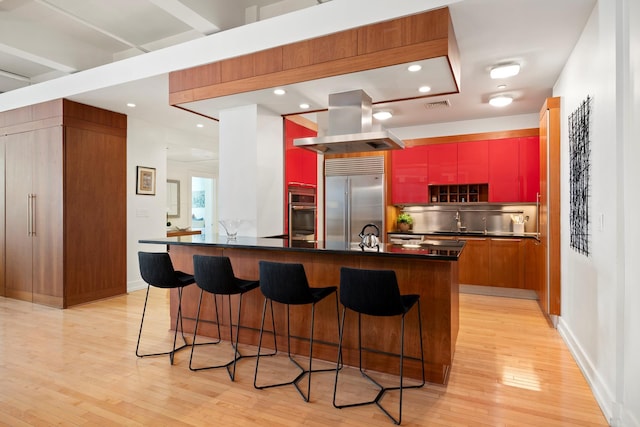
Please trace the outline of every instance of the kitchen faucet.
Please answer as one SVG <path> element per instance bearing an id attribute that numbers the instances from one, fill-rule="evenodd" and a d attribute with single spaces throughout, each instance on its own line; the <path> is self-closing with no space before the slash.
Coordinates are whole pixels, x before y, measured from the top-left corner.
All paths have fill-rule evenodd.
<path id="1" fill-rule="evenodd" d="M 462 224 L 459 210 L 457 210 L 455 215 L 455 219 L 456 223 L 457 231 L 460 231 L 462 227 Z"/>

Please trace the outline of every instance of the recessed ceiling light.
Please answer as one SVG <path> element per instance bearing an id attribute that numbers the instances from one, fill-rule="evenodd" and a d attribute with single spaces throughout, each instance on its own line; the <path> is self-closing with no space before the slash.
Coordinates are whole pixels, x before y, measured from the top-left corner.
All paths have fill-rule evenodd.
<path id="1" fill-rule="evenodd" d="M 506 78 L 514 76 L 518 74 L 520 70 L 520 64 L 516 63 L 507 63 L 505 64 L 501 64 L 493 67 L 490 71 L 490 77 L 493 79 L 497 79 Z"/>
<path id="2" fill-rule="evenodd" d="M 126 103 L 127 107 L 133 108 L 137 106 L 136 105 L 135 103 L 127 103 L 127 105 Z"/>
<path id="3" fill-rule="evenodd" d="M 306 103 L 302 103 L 298 106 L 302 109 L 309 109 L 310 107 L 310 105 Z"/>
<path id="4" fill-rule="evenodd" d="M 500 95 L 490 98 L 489 102 L 491 106 L 498 107 L 504 107 L 512 103 L 513 99 L 511 96 L 507 95 Z"/>
<path id="5" fill-rule="evenodd" d="M 508 86 L 504 84 L 500 84 L 502 85 L 498 85 L 497 88 L 500 89 L 504 89 Z"/>
<path id="6" fill-rule="evenodd" d="M 274 94 L 279 95 L 283 95 L 287 92 L 284 89 L 280 88 L 273 90 L 273 92 Z"/>
<path id="7" fill-rule="evenodd" d="M 408 71 L 412 72 L 416 72 L 421 70 L 422 68 L 422 66 L 418 64 L 413 64 L 408 67 Z"/>
<path id="8" fill-rule="evenodd" d="M 388 110 L 383 110 L 373 113 L 373 117 L 377 119 L 378 120 L 387 120 L 391 118 L 392 116 L 392 111 Z"/>
<path id="9" fill-rule="evenodd" d="M 203 124 L 197 124 L 196 127 L 201 128 L 205 127 L 204 126 Z"/>
<path id="10" fill-rule="evenodd" d="M 427 86 L 422 86 L 417 90 L 422 93 L 427 93 L 431 91 L 431 87 Z"/>

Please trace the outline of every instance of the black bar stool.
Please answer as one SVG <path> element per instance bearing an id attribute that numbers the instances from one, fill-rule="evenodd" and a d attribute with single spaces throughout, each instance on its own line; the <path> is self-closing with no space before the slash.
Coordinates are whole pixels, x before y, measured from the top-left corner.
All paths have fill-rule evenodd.
<path id="1" fill-rule="evenodd" d="M 419 295 L 400 295 L 395 272 L 391 270 L 367 270 L 342 267 L 340 277 L 340 298 L 343 308 L 338 355 L 338 360 L 341 364 L 343 337 L 346 309 L 350 309 L 358 314 L 358 335 L 359 367 L 360 373 L 377 387 L 379 391 L 374 400 L 340 405 L 336 404 L 339 370 L 336 370 L 336 377 L 334 386 L 333 405 L 338 409 L 349 407 L 375 404 L 396 424 L 400 424 L 402 415 L 402 401 L 403 389 L 424 387 L 425 379 L 421 316 Z M 365 372 L 362 367 L 362 352 L 361 323 L 362 314 L 373 316 L 401 316 L 400 373 L 400 385 L 395 387 L 384 387 Z M 406 386 L 403 383 L 404 355 L 404 336 L 405 316 L 416 303 L 419 326 L 422 372 L 422 382 L 416 385 Z M 399 390 L 399 414 L 397 420 L 381 405 L 380 401 L 386 392 L 392 390 Z"/>
<path id="2" fill-rule="evenodd" d="M 165 252 L 161 253 L 138 252 L 140 270 L 143 280 L 148 284 L 143 311 L 137 343 L 136 350 L 137 357 L 143 357 L 165 355 L 169 355 L 171 364 L 173 364 L 175 352 L 188 346 L 184 333 L 182 322 L 181 299 L 182 301 L 182 288 L 195 282 L 194 276 L 174 269 L 169 254 Z M 178 288 L 178 307 L 175 327 L 174 332 L 173 349 L 165 352 L 141 354 L 139 350 L 143 326 L 147 305 L 150 288 L 152 286 L 167 289 Z M 178 328 L 178 324 L 180 324 L 181 333 L 184 343 L 181 347 L 176 348 L 176 344 Z"/>
<path id="3" fill-rule="evenodd" d="M 189 369 L 193 371 L 221 368 L 226 368 L 231 380 L 234 381 L 237 361 L 244 357 L 254 357 L 258 355 L 242 355 L 237 348 L 240 328 L 240 320 L 242 305 L 242 298 L 245 293 L 259 287 L 259 281 L 246 280 L 235 277 L 230 259 L 222 256 L 213 256 L 193 255 L 195 281 L 200 289 L 200 295 L 197 312 L 189 365 Z M 230 342 L 234 350 L 233 359 L 224 364 L 199 367 L 193 367 L 193 357 L 195 345 L 204 345 L 217 344 L 221 342 L 220 321 L 216 295 L 227 295 L 229 306 L 229 316 Z M 196 344 L 196 338 L 200 317 L 203 295 L 205 291 L 213 295 L 218 335 L 217 341 Z M 231 295 L 239 295 L 235 340 L 233 336 L 233 324 L 231 310 Z M 274 352 L 267 355 L 275 355 L 275 350 Z"/>
<path id="4" fill-rule="evenodd" d="M 336 296 L 336 314 L 339 327 L 339 314 L 336 287 L 310 288 L 307 279 L 303 264 L 267 262 L 269 261 L 259 261 L 260 275 L 260 289 L 265 297 L 259 338 L 258 351 L 254 379 L 254 388 L 262 389 L 293 384 L 304 400 L 308 402 L 310 397 L 311 377 L 311 372 L 325 372 L 334 371 L 334 369 L 312 369 L 315 305 L 333 292 Z M 264 329 L 264 323 L 267 307 L 267 300 L 270 304 L 272 320 L 273 320 L 273 301 L 286 305 L 287 321 L 287 351 L 289 360 L 301 371 L 292 381 L 263 385 L 258 385 L 257 381 L 261 346 Z M 309 355 L 309 364 L 308 369 L 303 368 L 291 355 L 290 313 L 289 306 L 307 304 L 312 304 L 311 315 Z M 298 383 L 304 375 L 308 375 L 307 391 L 305 396 Z M 273 333 L 275 338 L 276 330 L 274 325 Z"/>

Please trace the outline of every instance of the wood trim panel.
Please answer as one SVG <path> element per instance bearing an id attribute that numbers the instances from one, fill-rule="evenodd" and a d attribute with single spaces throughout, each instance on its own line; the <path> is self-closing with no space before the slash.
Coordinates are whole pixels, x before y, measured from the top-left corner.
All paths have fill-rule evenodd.
<path id="1" fill-rule="evenodd" d="M 561 135 L 560 98 L 552 98 L 548 105 L 552 105 L 549 110 L 549 130 L 548 153 L 549 157 L 548 172 L 549 187 L 548 202 L 548 210 L 549 232 L 548 240 L 549 262 L 549 315 L 561 315 Z"/>
<path id="2" fill-rule="evenodd" d="M 221 62 L 212 63 L 190 68 L 190 72 L 173 72 L 169 73 L 169 84 L 170 92 L 180 92 L 189 90 L 195 88 L 210 85 L 215 85 L 221 83 Z"/>
<path id="3" fill-rule="evenodd" d="M 284 119 L 317 132 L 318 130 L 318 124 L 300 115 L 289 115 L 284 117 Z"/>
<path id="4" fill-rule="evenodd" d="M 446 39 L 441 39 L 407 47 L 402 47 L 369 54 L 306 66 L 260 76 L 249 77 L 241 80 L 230 81 L 174 92 L 170 85 L 169 104 L 173 105 L 241 93 L 294 83 L 313 80 L 404 63 L 427 58 L 446 56 L 448 49 L 448 43 Z M 196 70 L 190 69 L 189 71 L 196 72 Z"/>
<path id="5" fill-rule="evenodd" d="M 367 54 L 389 49 L 396 48 L 404 45 L 413 44 L 410 35 L 405 36 L 405 19 L 396 19 L 366 26 L 358 29 L 358 54 Z"/>
<path id="6" fill-rule="evenodd" d="M 540 128 L 530 128 L 524 129 L 498 131 L 480 133 L 456 135 L 437 137 L 432 137 L 412 139 L 408 139 L 403 141 L 407 147 L 423 145 L 442 144 L 450 143 L 469 142 L 487 140 L 511 138 L 516 138 L 534 136 L 539 136 L 540 132 Z"/>
<path id="7" fill-rule="evenodd" d="M 421 294 L 425 366 L 428 381 L 445 385 L 451 367 L 459 325 L 458 267 L 456 262 L 414 259 L 382 258 L 355 254 L 348 257 L 335 254 L 306 253 L 302 251 L 278 251 L 263 249 L 212 248 L 200 246 L 171 245 L 169 252 L 175 268 L 189 273 L 193 272 L 192 254 L 224 255 L 230 257 L 236 276 L 248 279 L 259 279 L 258 260 L 303 263 L 311 287 L 334 286 L 339 285 L 339 271 L 341 266 L 395 270 L 402 293 Z M 363 362 L 367 369 L 397 374 L 398 360 L 384 353 L 397 353 L 399 348 L 399 324 L 397 318 L 365 318 L 366 325 L 363 329 L 363 340 L 366 346 L 382 353 L 366 353 Z M 331 296 L 317 305 L 316 314 L 314 357 L 333 362 L 337 359 L 338 326 L 335 300 Z M 244 295 L 240 341 L 256 345 L 262 312 L 263 295 L 257 290 Z M 409 359 L 405 360 L 405 375 L 416 379 L 420 376 L 419 347 L 416 313 L 408 313 L 406 322 L 405 351 Z M 295 307 L 291 306 L 292 335 L 303 338 L 292 339 L 292 352 L 308 356 L 309 306 Z M 190 286 L 183 291 L 183 310 L 185 330 L 192 334 L 199 293 L 197 286 Z M 345 331 L 344 363 L 357 366 L 355 316 L 351 312 L 347 317 L 348 327 Z M 205 323 L 199 334 L 216 336 L 215 321 L 213 315 L 213 299 L 209 296 L 203 304 Z M 274 304 L 278 346 L 283 352 L 287 347 L 286 337 L 280 334 L 285 331 L 284 307 Z M 177 292 L 172 292 L 172 325 L 175 320 Z M 222 319 L 228 319 L 229 307 L 225 297 L 223 307 Z M 228 322 L 222 320 L 223 335 L 229 334 Z M 271 337 L 266 336 L 263 342 L 271 346 Z M 237 300 L 232 299 L 232 309 L 236 309 Z M 387 339 L 379 340 L 383 334 Z"/>
<path id="8" fill-rule="evenodd" d="M 276 47 L 276 48 L 265 50 L 266 51 L 256 52 L 253 56 L 254 75 L 258 76 L 281 71 L 283 67 L 283 51 L 282 47 Z"/>
<path id="9" fill-rule="evenodd" d="M 0 112 L 0 129 L 10 126 L 12 126 L 44 120 L 57 118 L 58 120 L 55 124 L 61 124 L 63 112 L 62 111 L 63 107 L 60 99 L 46 102 L 3 112 Z"/>
<path id="10" fill-rule="evenodd" d="M 246 92 L 299 82 L 312 80 L 419 60 L 451 55 L 448 60 L 459 88 L 459 55 L 450 17 L 449 11 L 446 7 L 421 14 L 369 25 L 238 57 L 226 59 L 218 62 L 170 73 L 169 82 L 169 101 L 172 105 Z"/>
<path id="11" fill-rule="evenodd" d="M 560 97 L 547 99 L 541 111 L 540 118 L 540 208 L 539 212 L 541 249 L 539 253 L 538 264 L 540 268 L 540 278 L 538 290 L 539 300 L 542 311 L 548 315 L 561 315 L 561 309 L 561 217 L 560 170 L 561 166 L 560 139 Z"/>
<path id="12" fill-rule="evenodd" d="M 356 29 L 331 34 L 313 39 L 306 40 L 283 46 L 282 48 L 283 70 L 289 70 L 337 60 L 357 56 L 358 52 L 357 42 L 358 38 Z"/>
<path id="13" fill-rule="evenodd" d="M 67 306 L 115 295 L 126 293 L 126 138 L 96 131 L 92 128 L 82 129 L 66 126 L 65 137 L 65 299 Z"/>

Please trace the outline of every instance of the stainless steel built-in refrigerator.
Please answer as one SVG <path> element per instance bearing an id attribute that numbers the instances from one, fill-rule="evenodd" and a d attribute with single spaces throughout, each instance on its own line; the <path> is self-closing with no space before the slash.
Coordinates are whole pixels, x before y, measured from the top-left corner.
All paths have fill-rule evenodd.
<path id="1" fill-rule="evenodd" d="M 384 177 L 384 162 L 383 157 L 373 157 L 328 159 L 325 163 L 325 226 L 326 240 L 353 242 L 360 242 L 359 234 L 367 224 L 375 224 L 381 231 L 380 241 L 383 241 L 384 227 L 384 196 L 385 192 Z M 371 228 L 366 232 L 373 232 Z"/>

